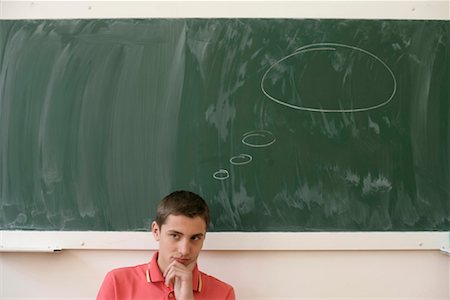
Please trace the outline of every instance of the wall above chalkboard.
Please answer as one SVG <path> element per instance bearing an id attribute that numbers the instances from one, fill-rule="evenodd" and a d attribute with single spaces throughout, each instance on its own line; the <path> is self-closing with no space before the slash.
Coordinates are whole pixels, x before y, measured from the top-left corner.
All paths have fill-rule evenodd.
<path id="1" fill-rule="evenodd" d="M 212 231 L 447 231 L 450 227 L 450 40 L 450 23 L 445 21 L 244 19 L 118 19 L 110 20 L 0 20 L 0 229 L 134 231 L 147 230 L 160 199 L 173 190 L 187 189 L 201 194 L 209 203 L 212 214 Z"/>

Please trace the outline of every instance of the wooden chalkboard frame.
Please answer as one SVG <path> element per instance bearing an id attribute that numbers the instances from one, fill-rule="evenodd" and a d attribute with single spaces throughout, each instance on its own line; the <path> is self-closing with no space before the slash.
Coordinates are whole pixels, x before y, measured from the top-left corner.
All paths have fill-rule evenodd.
<path id="1" fill-rule="evenodd" d="M 345 251 L 418 250 L 438 250 L 448 254 L 450 250 L 450 232 L 313 232 L 278 232 L 250 233 L 232 232 L 220 233 L 212 232 L 207 234 L 207 238 L 203 249 L 207 251 Z M 26 231 L 0 231 L 0 252 L 52 252 L 64 250 L 158 250 L 158 245 L 150 232 L 98 232 Z"/>

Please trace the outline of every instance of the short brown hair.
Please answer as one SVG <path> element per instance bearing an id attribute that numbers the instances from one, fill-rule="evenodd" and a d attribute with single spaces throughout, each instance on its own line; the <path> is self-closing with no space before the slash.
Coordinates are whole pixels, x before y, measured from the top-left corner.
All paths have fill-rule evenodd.
<path id="1" fill-rule="evenodd" d="M 155 221 L 160 228 L 165 222 L 169 215 L 181 215 L 193 218 L 198 216 L 202 218 L 205 222 L 207 229 L 210 222 L 210 215 L 208 206 L 205 200 L 198 195 L 192 192 L 188 191 L 176 191 L 171 193 L 162 199 L 157 208 L 156 216 Z"/>

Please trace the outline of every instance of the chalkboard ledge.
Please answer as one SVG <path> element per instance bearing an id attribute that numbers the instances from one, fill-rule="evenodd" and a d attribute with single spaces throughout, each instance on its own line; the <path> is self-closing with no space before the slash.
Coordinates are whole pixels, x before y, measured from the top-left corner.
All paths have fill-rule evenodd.
<path id="1" fill-rule="evenodd" d="M 210 251 L 309 251 L 374 250 L 440 250 L 447 253 L 450 249 L 450 232 L 260 232 L 256 233 L 232 232 L 212 232 L 207 234 L 203 250 Z M 159 247 L 154 240 L 150 232 L 104 232 L 90 231 L 86 232 L 62 231 L 0 231 L 0 252 L 51 252 L 63 250 L 155 250 Z"/>

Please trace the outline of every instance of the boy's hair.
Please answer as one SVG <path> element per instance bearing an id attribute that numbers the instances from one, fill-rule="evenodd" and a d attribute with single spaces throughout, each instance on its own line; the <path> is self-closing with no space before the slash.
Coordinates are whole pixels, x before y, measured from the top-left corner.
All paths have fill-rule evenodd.
<path id="1" fill-rule="evenodd" d="M 210 215 L 208 206 L 204 199 L 198 195 L 192 192 L 186 191 L 175 191 L 163 198 L 159 204 L 157 208 L 156 216 L 155 221 L 160 228 L 165 223 L 167 218 L 171 215 L 181 215 L 186 216 L 192 218 L 199 216 L 204 220 L 206 225 L 206 229 L 208 228 L 210 221 Z"/>

